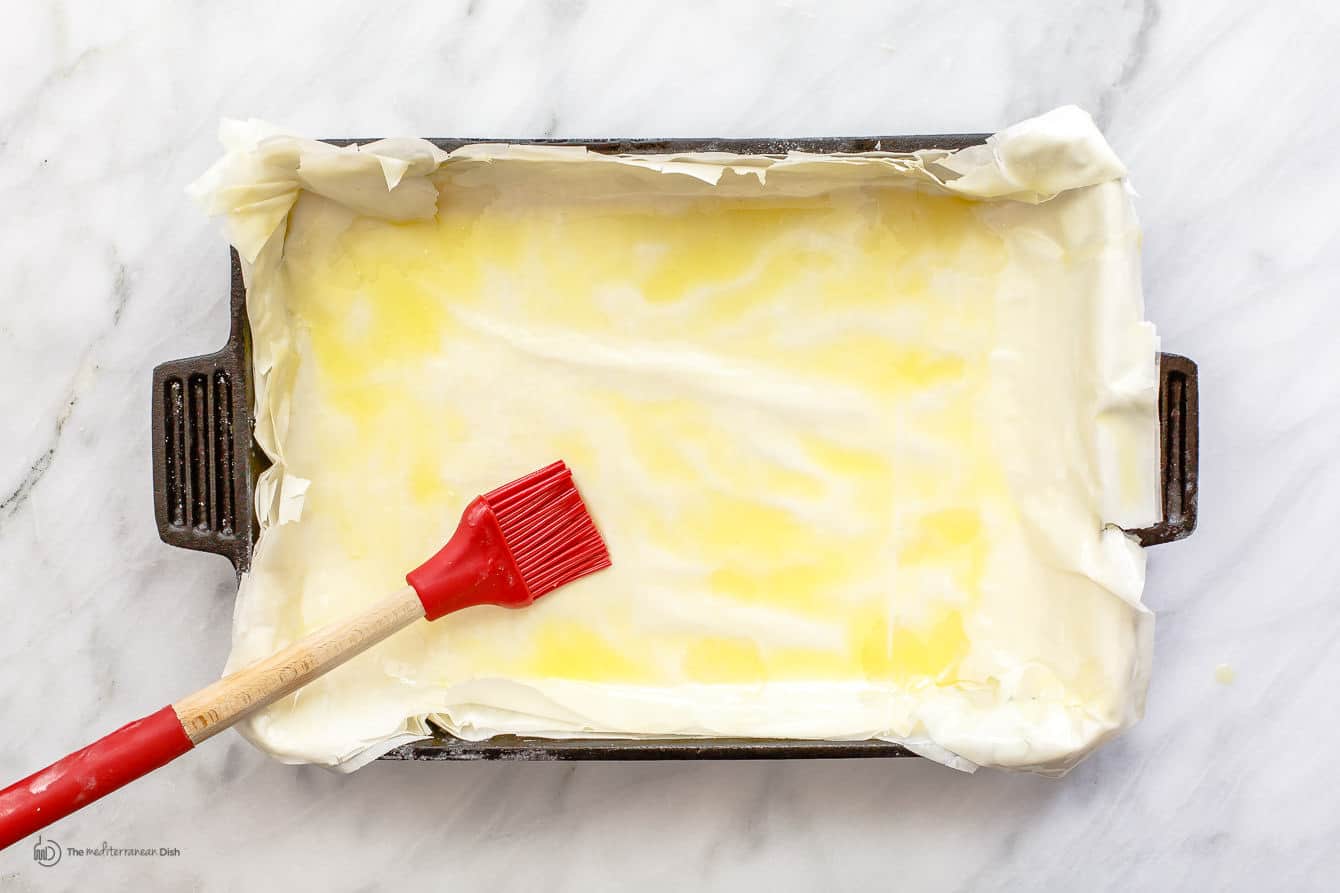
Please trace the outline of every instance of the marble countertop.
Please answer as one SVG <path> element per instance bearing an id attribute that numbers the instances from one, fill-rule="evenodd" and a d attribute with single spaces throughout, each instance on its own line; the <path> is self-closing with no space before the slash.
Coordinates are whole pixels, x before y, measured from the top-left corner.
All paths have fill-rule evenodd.
<path id="1" fill-rule="evenodd" d="M 0 278 L 0 773 L 5 783 L 213 678 L 224 662 L 235 581 L 223 559 L 164 547 L 153 526 L 148 425 L 150 369 L 160 361 L 218 348 L 227 332 L 227 258 L 219 235 L 181 190 L 216 157 L 220 116 L 259 116 L 314 135 L 671 136 L 815 135 L 989 130 L 1069 101 L 1091 110 L 1130 169 L 1145 230 L 1147 308 L 1167 348 L 1201 364 L 1201 527 L 1190 540 L 1152 549 L 1146 600 L 1158 613 L 1155 674 L 1143 723 L 1060 780 L 984 771 L 968 777 L 924 761 L 631 764 L 374 764 L 349 777 L 273 763 L 232 734 L 50 829 L 65 847 L 164 847 L 177 855 L 75 858 L 41 867 L 25 842 L 0 855 L 0 889 L 369 889 L 430 882 L 448 889 L 866 889 L 874 882 L 915 890 L 1325 889 L 1340 871 L 1340 808 L 1324 777 L 1340 726 L 1340 565 L 1333 540 L 1340 497 L 1340 331 L 1339 118 L 1333 112 L 1340 24 L 1335 4 L 1183 3 L 891 4 L 787 0 L 767 3 L 393 2 L 378 3 L 42 3 L 12 9 L 0 34 Z"/>

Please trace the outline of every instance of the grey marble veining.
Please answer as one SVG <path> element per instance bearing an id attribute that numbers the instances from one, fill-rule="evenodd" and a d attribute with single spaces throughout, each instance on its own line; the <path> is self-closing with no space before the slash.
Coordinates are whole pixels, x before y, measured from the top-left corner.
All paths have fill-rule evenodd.
<path id="1" fill-rule="evenodd" d="M 1068 101 L 1091 109 L 1130 168 L 1144 227 L 1147 309 L 1168 348 L 1201 363 L 1201 529 L 1189 541 L 1152 550 L 1146 600 L 1158 612 L 1156 670 L 1143 723 L 1060 781 L 990 772 L 967 777 L 921 761 L 617 765 L 375 764 L 349 777 L 271 763 L 232 733 L 50 830 L 64 846 L 175 846 L 178 857 L 69 859 L 45 869 L 25 844 L 0 854 L 0 889 L 380 889 L 411 884 L 485 890 L 686 889 L 1132 890 L 1333 889 L 1340 869 L 1340 810 L 1327 776 L 1340 725 L 1340 565 L 1333 533 L 1340 508 L 1340 301 L 1340 118 L 1334 111 L 1340 17 L 1331 3 L 839 3 L 808 0 L 751 3 L 479 2 L 21 4 L 7 11 L 0 44 L 0 609 L 0 781 L 7 782 L 215 677 L 225 657 L 234 581 L 224 561 L 161 546 L 153 526 L 148 451 L 149 371 L 157 361 L 214 349 L 225 339 L 227 266 L 221 239 L 181 191 L 216 155 L 219 116 L 259 116 L 314 135 L 566 136 L 811 135 L 989 130 Z M 1232 685 L 1215 681 L 1219 663 L 1236 669 Z"/>

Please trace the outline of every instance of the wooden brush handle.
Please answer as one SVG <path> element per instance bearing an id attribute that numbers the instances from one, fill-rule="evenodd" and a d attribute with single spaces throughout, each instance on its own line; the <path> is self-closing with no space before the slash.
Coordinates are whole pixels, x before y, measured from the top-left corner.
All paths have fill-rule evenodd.
<path id="1" fill-rule="evenodd" d="M 123 728 L 0 791 L 0 850 L 173 760 L 201 742 L 299 688 L 424 616 L 424 606 L 414 589 L 407 587 L 373 604 L 357 617 L 325 626 L 270 657 L 227 676 L 204 689 Z"/>
<path id="2" fill-rule="evenodd" d="M 191 742 L 197 744 L 296 690 L 424 616 L 424 607 L 414 589 L 407 587 L 371 606 L 358 616 L 323 627 L 269 657 L 226 676 L 209 686 L 176 702 L 172 706 Z"/>

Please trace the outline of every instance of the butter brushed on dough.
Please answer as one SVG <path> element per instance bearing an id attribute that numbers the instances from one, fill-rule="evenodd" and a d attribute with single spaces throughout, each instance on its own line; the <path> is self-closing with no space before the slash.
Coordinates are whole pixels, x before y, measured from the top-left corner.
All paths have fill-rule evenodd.
<path id="1" fill-rule="evenodd" d="M 276 462 L 257 489 L 262 532 L 238 598 L 230 668 L 245 664 L 382 593 L 438 546 L 472 496 L 560 456 L 571 464 L 612 549 L 615 566 L 521 612 L 482 608 L 414 627 L 254 718 L 243 733 L 280 759 L 354 768 L 401 742 L 428 734 L 427 717 L 471 739 L 506 731 L 549 736 L 703 735 L 897 739 L 947 764 L 1062 771 L 1141 713 L 1153 619 L 1142 606 L 1143 552 L 1114 526 L 1138 527 L 1157 520 L 1156 336 L 1141 316 L 1137 227 L 1120 164 L 1082 111 L 1065 108 L 998 133 L 987 147 L 951 154 L 598 156 L 577 148 L 472 145 L 448 154 L 413 139 L 343 150 L 286 136 L 257 123 L 229 127 L 227 155 L 195 187 L 246 255 L 257 381 L 257 438 Z"/>

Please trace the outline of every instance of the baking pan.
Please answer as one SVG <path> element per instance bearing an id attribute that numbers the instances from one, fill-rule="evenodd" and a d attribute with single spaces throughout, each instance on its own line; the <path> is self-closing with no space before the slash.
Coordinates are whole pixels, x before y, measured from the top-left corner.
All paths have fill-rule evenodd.
<path id="1" fill-rule="evenodd" d="M 240 262 L 236 251 L 231 252 L 231 329 L 225 346 L 215 353 L 162 363 L 153 370 L 152 451 L 155 512 L 160 537 L 170 545 L 223 555 L 230 560 L 239 576 L 249 568 L 257 527 L 253 500 L 256 477 L 270 462 L 253 440 L 251 411 L 251 348 Z M 433 738 L 402 746 L 381 758 L 399 760 L 579 760 L 734 759 L 914 756 L 899 744 L 875 741 L 818 741 L 739 739 L 551 739 L 499 736 L 480 742 L 464 741 L 440 730 Z M 1160 390 L 1162 521 L 1152 526 L 1131 532 L 1144 547 L 1188 537 L 1196 525 L 1198 443 L 1197 366 L 1184 356 L 1160 354 Z M 713 151 L 747 154 L 783 154 L 792 150 L 827 153 L 877 151 L 906 152 L 935 148 L 954 150 L 984 142 L 986 134 L 782 139 L 639 139 L 559 140 L 435 139 L 430 141 L 447 151 L 478 142 L 584 146 L 592 151 L 614 154 L 654 154 Z M 327 141 L 340 146 L 372 140 L 342 139 Z"/>

